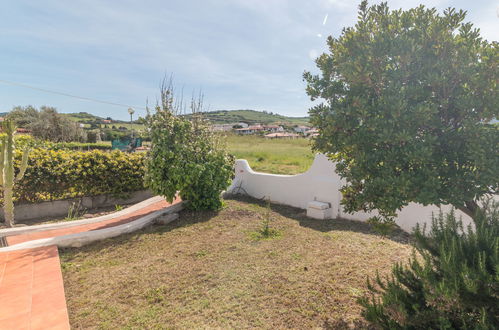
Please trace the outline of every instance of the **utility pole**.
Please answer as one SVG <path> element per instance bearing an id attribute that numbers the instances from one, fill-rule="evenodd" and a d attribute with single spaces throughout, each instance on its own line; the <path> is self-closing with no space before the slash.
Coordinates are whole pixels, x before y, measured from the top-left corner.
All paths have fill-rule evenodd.
<path id="1" fill-rule="evenodd" d="M 128 112 L 130 115 L 130 120 L 131 128 L 130 126 L 132 133 L 131 131 L 131 136 L 132 140 L 134 136 L 133 125 L 133 117 L 132 119 L 134 112 L 135 112 L 133 108 L 129 107 L 131 108 L 128 108 Z"/>

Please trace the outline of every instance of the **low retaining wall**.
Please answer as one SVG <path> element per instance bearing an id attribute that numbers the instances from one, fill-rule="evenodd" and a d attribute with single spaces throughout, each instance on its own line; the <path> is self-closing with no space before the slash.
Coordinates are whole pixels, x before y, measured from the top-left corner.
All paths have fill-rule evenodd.
<path id="1" fill-rule="evenodd" d="M 143 216 L 131 222 L 107 228 L 87 231 L 41 239 L 28 241 L 6 247 L 0 248 L 0 252 L 11 251 L 55 245 L 61 248 L 70 247 L 79 247 L 98 241 L 137 231 L 152 224 L 162 216 L 169 215 L 179 212 L 183 209 L 183 202 L 180 202 L 149 214 Z M 161 221 L 162 225 L 166 224 L 175 220 L 179 217 L 170 217 L 165 220 Z M 57 226 L 58 224 L 53 224 Z"/>
<path id="2" fill-rule="evenodd" d="M 246 160 L 236 160 L 235 167 L 235 177 L 227 192 L 235 194 L 246 194 L 252 197 L 270 199 L 271 202 L 297 207 L 305 210 L 309 202 L 316 200 L 331 204 L 333 217 L 355 220 L 364 221 L 377 214 L 374 212 L 370 213 L 358 212 L 351 214 L 344 212 L 340 203 L 342 197 L 340 189 L 345 183 L 335 171 L 335 164 L 322 154 L 317 154 L 310 169 L 304 173 L 296 175 L 277 175 L 254 172 Z M 396 221 L 401 228 L 407 231 L 411 231 L 417 223 L 430 225 L 432 213 L 438 214 L 440 208 L 436 206 L 425 206 L 415 203 L 411 203 L 399 212 Z M 461 217 L 465 225 L 471 223 L 471 218 L 457 209 L 456 216 Z M 442 211 L 447 212 L 451 210 L 451 205 L 441 206 Z"/>
<path id="3" fill-rule="evenodd" d="M 148 190 L 132 192 L 127 198 L 117 198 L 107 195 L 102 195 L 78 198 L 25 204 L 16 204 L 14 210 L 16 223 L 23 223 L 21 221 L 49 217 L 57 217 L 67 215 L 69 209 L 73 203 L 78 203 L 81 199 L 81 206 L 86 209 L 91 209 L 103 207 L 107 207 L 122 204 L 132 204 L 140 202 L 153 196 L 153 194 Z M 4 221 L 3 207 L 0 211 L 0 222 Z"/>

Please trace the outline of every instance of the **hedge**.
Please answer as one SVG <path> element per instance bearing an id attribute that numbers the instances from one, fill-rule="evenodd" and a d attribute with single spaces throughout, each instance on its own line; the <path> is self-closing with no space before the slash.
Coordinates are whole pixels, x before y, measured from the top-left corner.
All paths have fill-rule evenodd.
<path id="1" fill-rule="evenodd" d="M 91 143 L 69 142 L 62 142 L 60 143 L 52 143 L 52 145 L 48 147 L 54 150 L 58 150 L 67 149 L 74 150 L 111 150 L 112 148 L 111 144 L 101 143 Z"/>
<path id="2" fill-rule="evenodd" d="M 17 135 L 15 138 L 17 146 L 21 148 L 25 146 L 28 146 L 32 148 L 40 148 L 52 150 L 80 150 L 84 151 L 91 150 L 111 150 L 112 148 L 111 143 L 92 143 L 70 142 L 57 142 L 45 141 L 36 139 L 29 135 Z"/>
<path id="3" fill-rule="evenodd" d="M 14 195 L 16 202 L 36 202 L 69 198 L 107 194 L 117 197 L 124 196 L 131 192 L 144 189 L 145 153 L 124 153 L 120 151 L 107 152 L 95 150 L 85 152 L 62 150 L 50 150 L 39 148 L 31 149 L 29 156 L 28 167 L 22 180 L 15 185 Z M 21 152 L 16 150 L 15 160 L 17 169 L 21 160 Z"/>

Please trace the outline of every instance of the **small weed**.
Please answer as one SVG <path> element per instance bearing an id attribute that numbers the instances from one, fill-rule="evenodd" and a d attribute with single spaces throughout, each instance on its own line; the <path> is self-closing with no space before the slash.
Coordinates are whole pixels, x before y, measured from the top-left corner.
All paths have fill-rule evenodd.
<path id="1" fill-rule="evenodd" d="M 68 214 L 65 218 L 64 220 L 67 221 L 75 220 L 81 218 L 86 211 L 86 209 L 82 207 L 81 200 L 77 201 L 79 202 L 73 202 L 69 208 L 68 210 Z"/>
<path id="2" fill-rule="evenodd" d="M 194 255 L 198 258 L 201 258 L 207 255 L 208 253 L 208 251 L 204 250 L 199 250 L 201 251 L 197 251 Z"/>
<path id="3" fill-rule="evenodd" d="M 324 235 L 327 239 L 334 240 L 338 240 L 340 238 L 340 234 L 335 232 L 326 232 L 328 233 L 324 233 Z"/>
<path id="4" fill-rule="evenodd" d="M 354 297 L 361 297 L 364 292 L 363 290 L 355 287 L 349 287 L 348 290 L 349 294 L 353 296 Z"/>
<path id="5" fill-rule="evenodd" d="M 255 240 L 267 239 L 271 239 L 279 237 L 283 234 L 279 230 L 270 227 L 272 212 L 270 202 L 270 200 L 266 200 L 266 210 L 265 214 L 263 218 L 261 227 L 258 231 L 252 232 L 250 233 L 250 237 Z"/>
<path id="6" fill-rule="evenodd" d="M 149 289 L 145 294 L 146 299 L 149 303 L 154 304 L 163 302 L 165 298 L 164 293 L 165 295 L 166 288 L 162 286 L 159 286 L 161 287 Z"/>
<path id="7" fill-rule="evenodd" d="M 278 256 L 279 255 L 277 251 L 271 251 L 268 253 L 268 257 L 273 258 Z"/>
<path id="8" fill-rule="evenodd" d="M 115 211 L 120 211 L 124 209 L 125 208 L 121 205 L 117 204 L 115 206 Z"/>
<path id="9" fill-rule="evenodd" d="M 368 219 L 367 223 L 369 223 L 372 227 L 375 232 L 380 235 L 384 237 L 390 236 L 393 232 L 397 226 L 393 218 L 389 218 L 383 217 L 375 216 Z"/>

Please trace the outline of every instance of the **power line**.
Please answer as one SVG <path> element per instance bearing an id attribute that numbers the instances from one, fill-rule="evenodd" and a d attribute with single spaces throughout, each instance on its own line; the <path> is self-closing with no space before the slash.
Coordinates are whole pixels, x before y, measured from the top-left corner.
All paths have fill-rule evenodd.
<path id="1" fill-rule="evenodd" d="M 57 91 L 41 88 L 25 84 L 4 80 L 0 79 L 0 83 L 3 83 L 9 85 L 26 88 L 30 89 L 64 96 L 88 101 L 116 106 L 146 110 L 146 108 L 139 106 L 135 106 L 119 103 L 101 100 L 80 96 L 75 95 Z"/>

